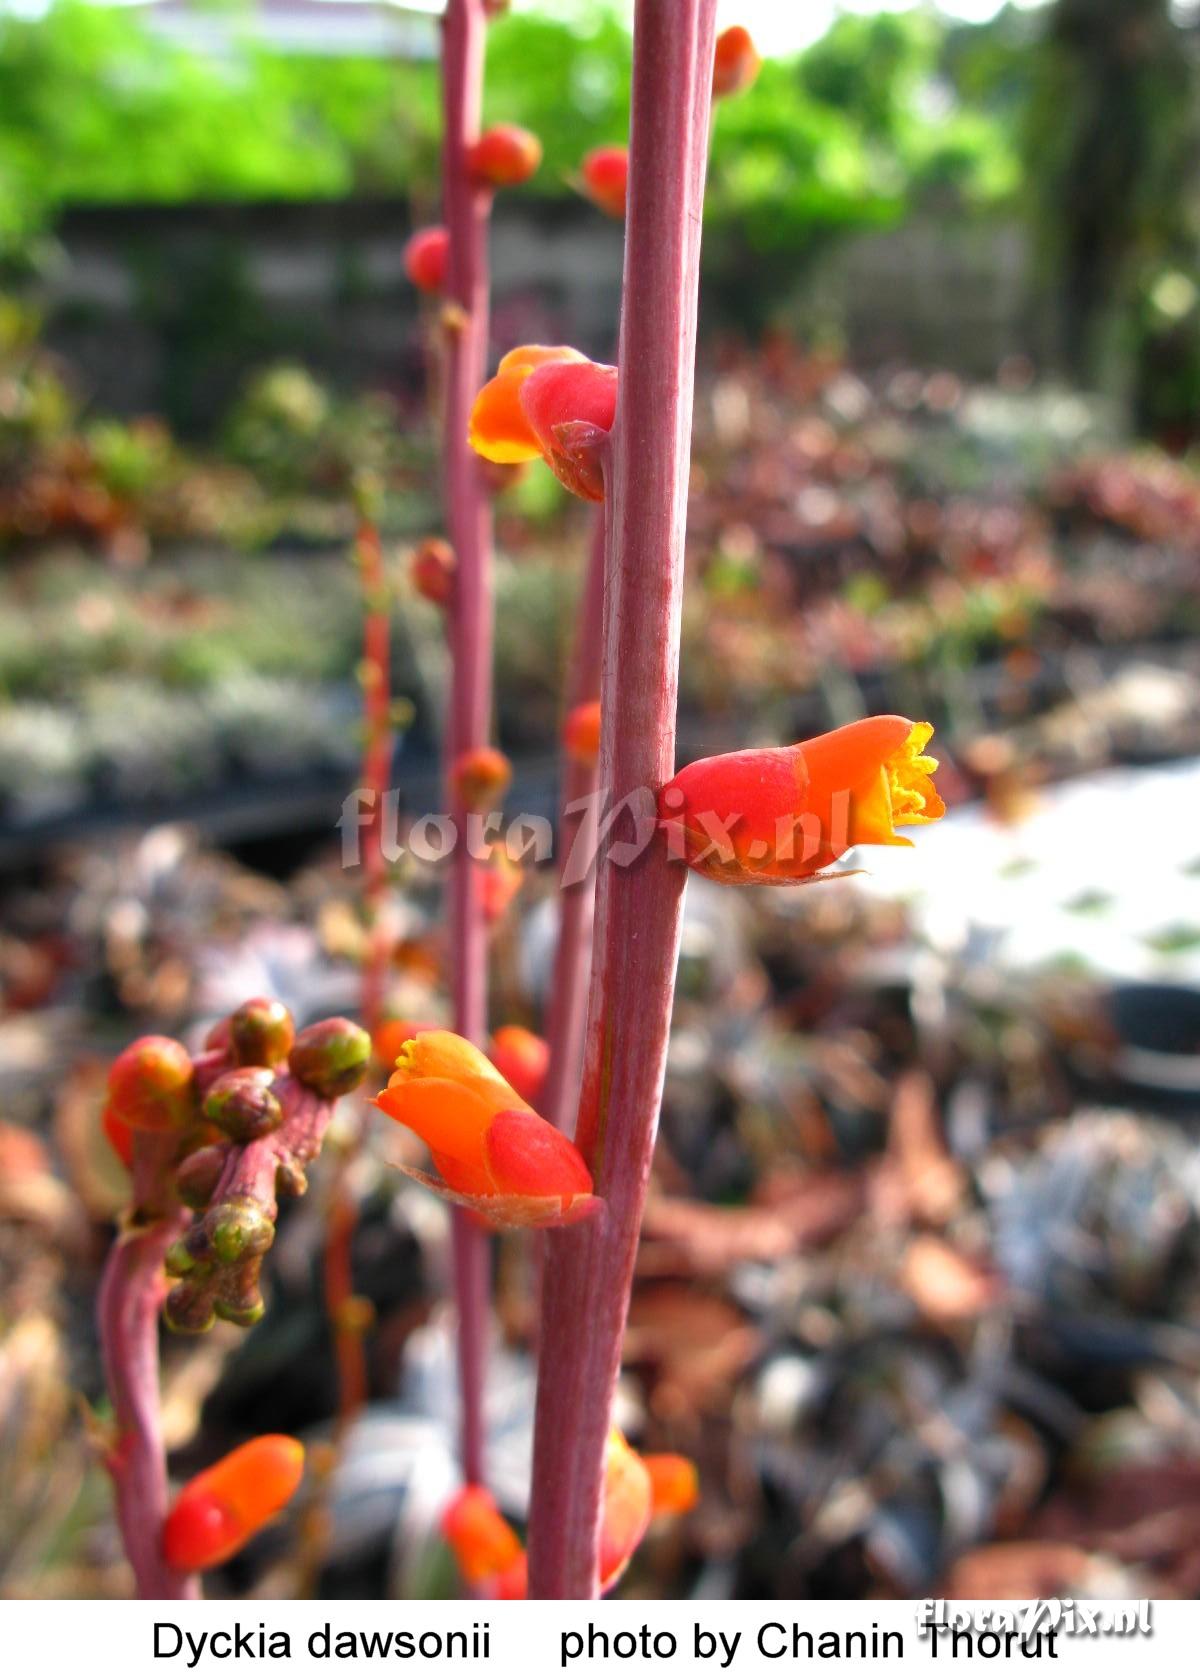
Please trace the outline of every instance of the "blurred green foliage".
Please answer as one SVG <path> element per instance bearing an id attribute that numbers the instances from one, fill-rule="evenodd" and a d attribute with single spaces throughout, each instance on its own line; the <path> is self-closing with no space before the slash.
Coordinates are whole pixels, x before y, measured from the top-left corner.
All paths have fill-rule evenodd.
<path id="1" fill-rule="evenodd" d="M 133 11 L 58 0 L 40 20 L 0 17 L 0 238 L 11 247 L 27 239 L 66 205 L 109 202 L 169 203 L 200 199 L 327 198 L 372 191 L 434 192 L 439 99 L 435 63 L 282 55 L 243 32 L 229 9 L 230 52 L 205 58 L 165 42 Z M 927 186 L 951 184 L 967 198 L 991 200 L 1014 189 L 1017 160 L 1002 126 L 985 112 L 964 108 L 940 73 L 946 31 L 930 14 L 915 12 L 871 18 L 842 17 L 823 40 L 794 60 L 768 62 L 751 94 L 722 104 L 715 123 L 713 212 L 738 225 L 750 249 L 761 254 L 841 226 L 875 224 L 894 218 Z M 546 160 L 530 190 L 543 196 L 562 195 L 587 148 L 624 138 L 628 121 L 629 37 L 621 24 L 601 6 L 567 23 L 548 16 L 509 15 L 489 35 L 488 117 L 522 122 L 540 133 Z"/>

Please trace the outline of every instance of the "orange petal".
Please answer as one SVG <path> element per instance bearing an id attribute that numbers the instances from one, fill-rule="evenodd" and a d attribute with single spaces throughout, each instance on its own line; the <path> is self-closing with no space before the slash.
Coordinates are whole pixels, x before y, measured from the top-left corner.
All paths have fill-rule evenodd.
<path id="1" fill-rule="evenodd" d="M 605 1592 L 617 1583 L 645 1534 L 651 1518 L 652 1494 L 650 1477 L 642 1461 L 630 1447 L 617 1429 L 610 1432 L 606 1454 L 599 1550 L 600 1591 Z"/>
<path id="2" fill-rule="evenodd" d="M 566 487 L 578 496 L 595 501 L 603 500 L 604 490 L 598 447 L 613 425 L 617 399 L 617 368 L 585 360 L 544 364 L 531 371 L 518 388 L 518 400 L 543 457 Z"/>
<path id="3" fill-rule="evenodd" d="M 741 26 L 734 26 L 725 30 L 717 39 L 715 49 L 713 84 L 713 97 L 727 96 L 743 91 L 754 82 L 761 66 L 761 61 L 748 30 Z"/>
<path id="4" fill-rule="evenodd" d="M 501 359 L 495 376 L 478 391 L 468 423 L 470 446 L 485 459 L 497 464 L 515 464 L 541 457 L 542 449 L 532 431 L 519 399 L 520 387 L 538 366 L 557 361 L 582 361 L 585 357 L 567 346 L 524 345 L 510 351 Z"/>
<path id="5" fill-rule="evenodd" d="M 398 1170 L 444 1200 L 476 1215 L 480 1221 L 497 1230 L 532 1229 L 550 1229 L 575 1224 L 599 1212 L 601 1200 L 591 1193 L 568 1199 L 558 1196 L 509 1196 L 452 1188 L 442 1180 L 415 1168 L 402 1166 Z"/>

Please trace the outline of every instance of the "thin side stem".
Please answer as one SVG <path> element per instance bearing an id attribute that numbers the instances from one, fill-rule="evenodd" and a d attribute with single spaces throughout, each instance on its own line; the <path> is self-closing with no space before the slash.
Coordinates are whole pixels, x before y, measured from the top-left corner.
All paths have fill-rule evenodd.
<path id="1" fill-rule="evenodd" d="M 175 1147 L 174 1138 L 138 1133 L 134 1142 L 135 1222 L 122 1232 L 108 1253 L 98 1295 L 97 1318 L 105 1376 L 113 1409 L 116 1437 L 104 1460 L 113 1484 L 117 1522 L 140 1599 L 189 1600 L 201 1596 L 196 1577 L 169 1566 L 161 1555 L 162 1530 L 168 1507 L 168 1480 L 161 1420 L 159 1381 L 159 1312 L 167 1287 L 163 1261 L 167 1249 L 186 1228 L 190 1215 L 176 1204 L 168 1208 L 167 1162 Z"/>
<path id="2" fill-rule="evenodd" d="M 449 0 L 443 23 L 443 160 L 444 220 L 449 232 L 447 303 L 444 313 L 445 363 L 443 464 L 446 523 L 457 560 L 457 581 L 450 623 L 452 686 L 446 738 L 448 766 L 465 750 L 485 745 L 489 740 L 492 696 L 492 648 L 491 509 L 477 459 L 467 441 L 469 412 L 485 373 L 489 322 L 487 240 L 491 195 L 470 179 L 465 153 L 479 134 L 486 20 L 481 0 Z M 453 1228 L 455 1291 L 458 1310 L 463 1472 L 470 1483 L 482 1481 L 484 1465 L 483 1386 L 490 1279 L 490 1249 L 485 1235 L 458 1209 Z M 450 884 L 451 993 L 455 1030 L 482 1047 L 487 1036 L 487 929 L 482 910 L 479 867 L 467 850 L 465 809 L 452 796 L 451 809 L 458 832 Z"/>
<path id="3" fill-rule="evenodd" d="M 684 538 L 689 468 L 700 238 L 712 73 L 715 0 L 638 0 L 635 17 L 629 187 L 617 406 L 608 472 L 600 782 L 609 806 L 625 806 L 601 847 L 585 1062 L 576 1140 L 588 1160 L 605 1210 L 592 1221 L 554 1235 L 548 1243 L 544 1280 L 529 1549 L 531 1597 L 584 1598 L 596 1595 L 598 1534 L 605 1447 L 663 1085 L 685 873 L 653 834 L 655 794 L 673 771 Z M 616 843 L 646 843 L 632 864 Z"/>
<path id="4" fill-rule="evenodd" d="M 586 850 L 591 822 L 586 809 L 579 806 L 595 794 L 598 767 L 570 758 L 565 761 L 558 833 L 560 859 L 559 930 L 550 987 L 548 1027 L 549 1060 L 539 1112 L 563 1131 L 569 1128 L 578 1102 L 592 940 L 595 876 L 592 866 L 583 877 L 576 875 L 579 855 Z M 576 634 L 566 692 L 567 712 L 600 696 L 605 547 L 606 543 L 603 511 L 596 509 L 586 572 L 578 608 Z"/>

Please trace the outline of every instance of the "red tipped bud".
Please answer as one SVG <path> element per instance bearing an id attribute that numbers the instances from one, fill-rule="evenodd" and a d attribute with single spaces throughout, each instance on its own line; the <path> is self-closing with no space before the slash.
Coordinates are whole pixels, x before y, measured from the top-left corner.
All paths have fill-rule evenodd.
<path id="1" fill-rule="evenodd" d="M 199 1571 L 220 1565 L 234 1555 L 286 1505 L 300 1485 L 304 1464 L 304 1449 L 300 1442 L 284 1434 L 260 1436 L 242 1445 L 188 1482 L 178 1495 L 163 1527 L 163 1556 L 170 1566 L 187 1571 Z"/>
<path id="2" fill-rule="evenodd" d="M 746 90 L 756 79 L 762 62 L 747 31 L 743 26 L 734 26 L 727 29 L 716 39 L 713 84 L 713 97 L 729 96 Z"/>
<path id="3" fill-rule="evenodd" d="M 281 1001 L 266 997 L 257 997 L 246 1001 L 229 1017 L 229 1039 L 238 1064 L 249 1067 L 274 1067 L 285 1060 L 294 1041 L 295 1029 L 291 1013 Z"/>
<path id="4" fill-rule="evenodd" d="M 543 1088 L 549 1060 L 549 1047 L 546 1041 L 527 1029 L 517 1025 L 506 1025 L 496 1030 L 492 1040 L 490 1059 L 495 1067 L 526 1102 L 535 1106 Z"/>
<path id="5" fill-rule="evenodd" d="M 861 720 L 793 747 L 742 751 L 695 762 L 675 776 L 659 793 L 659 811 L 673 853 L 703 874 L 720 883 L 796 884 L 809 880 L 857 844 L 911 846 L 893 827 L 935 822 L 946 810 L 931 780 L 938 762 L 922 752 L 934 728 L 895 715 Z"/>
<path id="6" fill-rule="evenodd" d="M 188 1123 L 195 1111 L 194 1073 L 191 1058 L 183 1046 L 176 1041 L 162 1036 L 146 1036 L 135 1041 L 122 1052 L 111 1066 L 108 1077 L 109 1105 L 115 1117 L 140 1130 L 161 1132 L 180 1128 Z"/>
<path id="7" fill-rule="evenodd" d="M 374 1101 L 387 1115 L 413 1130 L 428 1145 L 442 1183 L 423 1174 L 413 1175 L 442 1195 L 476 1211 L 495 1226 L 549 1226 L 579 1218 L 595 1206 L 591 1176 L 577 1147 L 537 1114 L 480 1051 L 457 1035 L 441 1029 L 419 1034 L 403 1048 L 387 1087 Z"/>
<path id="8" fill-rule="evenodd" d="M 588 360 L 571 348 L 526 345 L 503 356 L 495 377 L 479 392 L 472 410 L 469 433 L 470 445 L 486 459 L 499 463 L 515 463 L 541 456 L 567 488 L 581 498 L 598 501 L 604 498 L 602 451 L 615 416 L 617 393 L 617 369 Z"/>
<path id="9" fill-rule="evenodd" d="M 596 765 L 599 756 L 601 721 L 601 712 L 599 700 L 578 704 L 567 714 L 563 732 L 563 742 L 566 753 L 573 760 L 588 767 Z"/>
<path id="10" fill-rule="evenodd" d="M 541 163 L 543 151 L 540 140 L 529 131 L 511 124 L 497 124 L 483 133 L 468 150 L 467 161 L 469 171 L 476 182 L 494 188 L 510 187 L 525 183 L 537 170 Z"/>
<path id="11" fill-rule="evenodd" d="M 422 541 L 413 552 L 410 567 L 410 575 L 414 589 L 428 601 L 444 608 L 451 603 L 454 593 L 457 563 L 454 551 L 446 541 L 439 538 L 431 537 Z"/>
<path id="12" fill-rule="evenodd" d="M 411 236 L 405 248 L 403 260 L 406 274 L 416 289 L 428 294 L 439 294 L 444 290 L 447 276 L 449 251 L 449 234 L 445 227 L 440 225 L 422 229 Z"/>
<path id="13" fill-rule="evenodd" d="M 628 183 L 628 149 L 623 146 L 608 146 L 595 149 L 585 155 L 581 164 L 581 174 L 586 194 L 602 211 L 616 219 L 623 219 L 625 215 Z"/>
<path id="14" fill-rule="evenodd" d="M 512 772 L 511 764 L 502 752 L 490 747 L 481 747 L 461 753 L 453 764 L 451 778 L 454 795 L 468 811 L 484 811 L 494 807 L 501 801 L 511 782 Z"/>
<path id="15" fill-rule="evenodd" d="M 653 1517 L 682 1515 L 690 1512 L 699 1501 L 699 1479 L 695 1464 L 690 1459 L 678 1454 L 665 1453 L 661 1454 L 644 1454 L 641 1459 L 650 1480 Z"/>

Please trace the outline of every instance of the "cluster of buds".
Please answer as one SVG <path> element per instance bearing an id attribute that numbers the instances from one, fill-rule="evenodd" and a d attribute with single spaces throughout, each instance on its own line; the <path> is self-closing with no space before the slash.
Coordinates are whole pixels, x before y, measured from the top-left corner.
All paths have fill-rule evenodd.
<path id="1" fill-rule="evenodd" d="M 170 1327 L 189 1333 L 207 1330 L 217 1317 L 248 1327 L 263 1314 L 259 1280 L 262 1257 L 273 1242 L 278 1197 L 301 1195 L 307 1187 L 306 1168 L 319 1151 L 337 1099 L 360 1084 L 369 1063 L 370 1041 L 360 1028 L 341 1018 L 318 1023 L 296 1034 L 290 1012 L 276 1000 L 250 999 L 214 1028 L 195 1060 L 177 1041 L 152 1036 L 133 1042 L 112 1065 L 104 1128 L 123 1142 L 122 1127 L 131 1135 L 127 1150 L 135 1181 L 135 1217 L 150 1218 L 182 1206 L 196 1215 L 166 1254 L 167 1272 L 180 1281 L 168 1293 L 165 1310 Z"/>
<path id="2" fill-rule="evenodd" d="M 599 1581 L 602 1594 L 612 1589 L 622 1576 L 653 1520 L 687 1514 L 698 1501 L 698 1484 L 694 1464 L 678 1454 L 638 1455 L 617 1429 L 611 1430 L 606 1451 L 599 1549 Z M 458 1493 L 444 1513 L 441 1527 L 465 1582 L 475 1594 L 490 1600 L 523 1599 L 527 1593 L 526 1557 L 517 1534 L 503 1516 L 491 1494 L 483 1487 L 467 1486 Z"/>
<path id="3" fill-rule="evenodd" d="M 576 1146 L 535 1111 L 480 1049 L 448 1030 L 422 1030 L 401 1047 L 387 1086 L 374 1101 L 383 1112 L 415 1133 L 428 1146 L 438 1177 L 407 1167 L 406 1173 L 444 1198 L 469 1209 L 495 1228 L 548 1227 L 575 1222 L 597 1208 L 590 1171 Z"/>
<path id="4" fill-rule="evenodd" d="M 300 1485 L 304 1467 L 304 1448 L 300 1442 L 284 1434 L 262 1435 L 240 1446 L 197 1475 L 181 1489 L 163 1525 L 162 1556 L 173 1567 L 189 1573 L 202 1571 L 225 1563 L 285 1507 Z"/>

